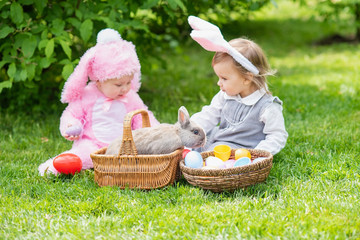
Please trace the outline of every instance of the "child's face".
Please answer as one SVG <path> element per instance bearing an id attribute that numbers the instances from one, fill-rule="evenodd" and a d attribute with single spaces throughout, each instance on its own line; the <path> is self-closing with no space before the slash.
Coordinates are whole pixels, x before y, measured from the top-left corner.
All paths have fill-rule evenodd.
<path id="1" fill-rule="evenodd" d="M 104 82 L 97 82 L 97 86 L 99 90 L 100 91 L 107 97 L 113 99 L 118 99 L 120 98 L 127 93 L 128 93 L 131 88 L 131 82 L 134 76 L 132 75 L 127 75 L 120 78 L 109 79 Z"/>
<path id="2" fill-rule="evenodd" d="M 256 88 L 250 79 L 251 75 L 246 76 L 239 71 L 234 64 L 231 57 L 228 57 L 217 63 L 213 67 L 216 74 L 219 78 L 217 84 L 223 92 L 230 96 L 234 96 L 238 94 L 242 97 L 245 97 L 257 90 Z"/>

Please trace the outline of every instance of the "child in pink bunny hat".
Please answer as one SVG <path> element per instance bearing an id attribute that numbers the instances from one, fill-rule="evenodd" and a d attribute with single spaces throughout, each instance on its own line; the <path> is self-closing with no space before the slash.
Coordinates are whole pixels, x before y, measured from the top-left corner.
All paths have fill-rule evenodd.
<path id="1" fill-rule="evenodd" d="M 148 109 L 137 93 L 140 87 L 140 64 L 135 50 L 135 46 L 130 42 L 123 40 L 118 32 L 112 29 L 104 29 L 99 32 L 97 38 L 97 44 L 88 50 L 81 58 L 79 63 L 65 84 L 61 97 L 61 103 L 69 103 L 61 116 L 60 123 L 60 132 L 67 140 L 74 141 L 72 148 L 64 153 L 72 153 L 78 156 L 82 162 L 82 169 L 86 169 L 93 168 L 93 164 L 89 154 L 99 149 L 106 146 L 116 138 L 122 136 L 123 126 L 123 122 L 125 115 L 131 111 L 139 109 Z M 38 170 L 40 174 L 48 173 L 59 174 L 53 165 L 53 159 L 50 158 L 39 166 Z M 132 125 L 132 129 L 141 128 L 142 124 L 141 115 L 137 115 L 133 118 Z M 160 124 L 149 110 L 150 121 L 152 126 Z"/>

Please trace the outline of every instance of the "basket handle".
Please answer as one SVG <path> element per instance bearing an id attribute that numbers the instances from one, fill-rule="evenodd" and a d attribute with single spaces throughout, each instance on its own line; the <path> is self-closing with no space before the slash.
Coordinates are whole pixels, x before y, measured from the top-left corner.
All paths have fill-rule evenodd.
<path id="1" fill-rule="evenodd" d="M 123 124 L 123 135 L 122 142 L 120 147 L 118 156 L 123 155 L 137 155 L 137 150 L 134 142 L 132 133 L 131 124 L 132 120 L 135 115 L 140 114 L 142 115 L 142 128 L 146 127 L 150 127 L 150 122 L 148 112 L 144 109 L 139 109 L 128 113 L 125 117 Z"/>

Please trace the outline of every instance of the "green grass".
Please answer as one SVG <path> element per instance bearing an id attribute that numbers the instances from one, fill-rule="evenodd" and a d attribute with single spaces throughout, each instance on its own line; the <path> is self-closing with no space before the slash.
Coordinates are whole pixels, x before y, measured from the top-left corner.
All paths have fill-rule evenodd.
<path id="1" fill-rule="evenodd" d="M 37 166 L 49 157 L 70 148 L 71 144 L 61 137 L 58 130 L 60 113 L 44 117 L 39 115 L 29 116 L 3 113 L 0 118 L 0 239 L 215 239 L 360 239 L 360 142 L 360 103 L 359 92 L 360 46 L 341 44 L 330 46 L 314 46 L 312 42 L 333 32 L 334 28 L 306 15 L 307 11 L 301 11 L 291 16 L 292 4 L 286 3 L 283 8 L 280 1 L 278 9 L 272 8 L 248 22 L 240 24 L 238 35 L 230 26 L 224 26 L 226 39 L 246 35 L 257 41 L 267 53 L 272 67 L 278 70 L 277 76 L 269 79 L 272 92 L 284 101 L 284 112 L 289 138 L 285 149 L 274 157 L 274 165 L 266 182 L 230 193 L 217 194 L 193 187 L 183 179 L 175 185 L 158 190 L 148 191 L 121 190 L 115 187 L 98 187 L 93 180 L 94 174 L 91 169 L 71 177 L 64 176 L 48 178 L 37 176 Z M 143 84 L 140 95 L 161 122 L 175 122 L 178 106 L 185 105 L 191 114 L 200 110 L 218 90 L 215 77 L 210 66 L 212 54 L 204 51 L 196 43 L 190 42 L 177 54 L 164 53 L 165 68 L 158 62 L 153 62 L 143 76 Z"/>

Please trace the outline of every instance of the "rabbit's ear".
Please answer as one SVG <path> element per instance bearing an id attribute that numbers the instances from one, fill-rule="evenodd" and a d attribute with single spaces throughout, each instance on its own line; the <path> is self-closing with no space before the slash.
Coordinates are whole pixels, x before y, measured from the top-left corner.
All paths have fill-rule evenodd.
<path id="1" fill-rule="evenodd" d="M 178 111 L 178 121 L 180 124 L 182 128 L 186 128 L 189 124 L 190 123 L 190 119 L 189 114 L 187 110 L 184 106 L 181 106 Z"/>

